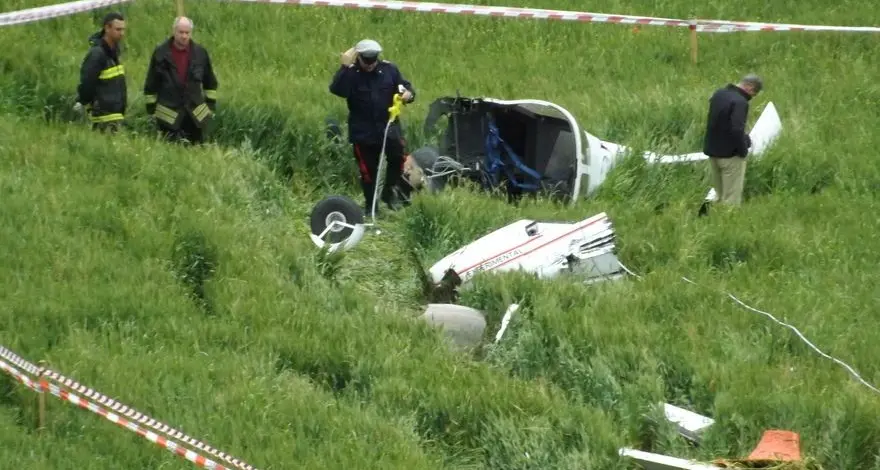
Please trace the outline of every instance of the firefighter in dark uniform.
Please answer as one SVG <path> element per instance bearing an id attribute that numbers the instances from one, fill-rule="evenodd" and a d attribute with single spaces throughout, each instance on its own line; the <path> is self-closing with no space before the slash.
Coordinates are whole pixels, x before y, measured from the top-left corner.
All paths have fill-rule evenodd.
<path id="1" fill-rule="evenodd" d="M 328 90 L 335 95 L 346 99 L 349 112 L 348 121 L 349 141 L 352 145 L 360 173 L 361 185 L 365 200 L 365 211 L 371 214 L 377 172 L 383 144 L 383 138 L 389 115 L 388 108 L 392 106 L 394 94 L 402 94 L 404 103 L 411 103 L 415 98 L 413 87 L 404 77 L 396 65 L 388 61 L 378 59 L 382 48 L 375 40 L 364 39 L 353 48 L 342 54 L 340 67 L 335 74 Z M 385 144 L 385 151 L 387 164 L 381 200 L 395 210 L 398 202 L 394 191 L 400 181 L 404 163 L 404 141 L 398 120 L 391 125 Z"/>
<path id="2" fill-rule="evenodd" d="M 215 113 L 218 82 L 207 50 L 191 39 L 193 24 L 189 18 L 177 17 L 173 26 L 173 35 L 155 48 L 149 64 L 144 86 L 147 113 L 153 116 L 160 132 L 169 140 L 200 143 L 204 141 L 206 127 Z"/>
<path id="3" fill-rule="evenodd" d="M 102 30 L 90 36 L 89 41 L 91 46 L 82 63 L 80 71 L 80 82 L 77 89 L 77 101 L 74 109 L 79 112 L 84 109 L 87 113 L 93 129 L 116 131 L 124 120 L 127 104 L 127 86 L 124 66 L 120 60 L 120 45 L 125 33 L 125 20 L 120 13 L 110 13 L 104 17 Z"/>

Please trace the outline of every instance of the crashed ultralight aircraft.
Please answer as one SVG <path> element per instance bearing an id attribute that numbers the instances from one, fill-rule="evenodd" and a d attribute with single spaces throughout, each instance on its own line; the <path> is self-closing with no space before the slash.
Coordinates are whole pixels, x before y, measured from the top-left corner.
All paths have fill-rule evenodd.
<path id="1" fill-rule="evenodd" d="M 574 202 L 578 197 L 588 197 L 604 182 L 610 171 L 632 150 L 624 145 L 603 140 L 582 129 L 570 111 L 554 103 L 536 99 L 504 100 L 488 98 L 442 97 L 432 103 L 425 124 L 425 134 L 431 135 L 438 120 L 444 116 L 448 117 L 439 147 L 425 146 L 413 152 L 408 158 L 419 168 L 423 185 L 432 191 L 442 190 L 450 174 L 457 174 L 477 182 L 487 189 L 506 183 L 508 194 L 541 193 Z M 344 196 L 331 196 L 321 201 L 314 207 L 311 217 L 311 238 L 318 247 L 328 246 L 330 251 L 349 249 L 358 243 L 367 231 L 363 212 L 359 205 Z M 750 158 L 760 157 L 781 133 L 782 125 L 774 104 L 768 102 L 749 134 L 752 142 Z M 643 156 L 649 163 L 673 163 L 702 161 L 709 158 L 701 152 L 676 155 L 663 155 L 646 151 Z M 710 188 L 704 201 L 715 201 L 715 190 Z"/>
<path id="2" fill-rule="evenodd" d="M 424 127 L 425 135 L 432 135 L 438 120 L 447 116 L 447 123 L 438 146 L 425 146 L 413 152 L 412 156 L 424 174 L 424 184 L 433 191 L 442 189 L 449 174 L 457 174 L 477 182 L 487 189 L 506 183 L 508 193 L 514 195 L 532 193 L 540 193 L 572 202 L 578 198 L 590 196 L 603 183 L 614 166 L 632 150 L 628 147 L 601 139 L 581 128 L 571 112 L 554 103 L 534 99 L 504 100 L 485 98 L 442 97 L 432 103 Z M 781 121 L 771 101 L 766 106 L 750 133 L 752 143 L 750 157 L 760 156 L 781 132 Z M 642 156 L 650 163 L 698 162 L 709 158 L 701 152 L 675 155 L 663 155 L 646 151 Z M 715 200 L 714 191 L 710 189 L 706 200 Z"/>

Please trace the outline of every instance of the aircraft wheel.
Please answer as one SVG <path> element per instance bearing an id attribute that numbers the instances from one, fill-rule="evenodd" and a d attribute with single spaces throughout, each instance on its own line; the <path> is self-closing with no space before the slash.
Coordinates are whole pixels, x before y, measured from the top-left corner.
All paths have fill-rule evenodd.
<path id="1" fill-rule="evenodd" d="M 314 207 L 310 216 L 310 228 L 313 234 L 318 236 L 329 226 L 335 221 L 342 222 L 353 225 L 363 223 L 364 219 L 364 215 L 360 206 L 352 200 L 344 196 L 330 196 L 318 202 Z M 347 239 L 352 234 L 353 229 L 348 227 L 338 226 L 330 230 L 325 237 L 325 241 L 329 243 L 338 243 Z"/>

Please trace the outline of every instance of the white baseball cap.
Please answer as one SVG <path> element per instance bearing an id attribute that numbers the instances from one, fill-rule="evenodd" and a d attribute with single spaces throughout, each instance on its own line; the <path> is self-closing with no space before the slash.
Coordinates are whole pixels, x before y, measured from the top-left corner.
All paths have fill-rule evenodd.
<path id="1" fill-rule="evenodd" d="M 382 48 L 380 44 L 376 41 L 371 39 L 365 39 L 358 42 L 355 47 L 355 52 L 362 56 L 367 57 L 376 57 L 382 52 Z"/>

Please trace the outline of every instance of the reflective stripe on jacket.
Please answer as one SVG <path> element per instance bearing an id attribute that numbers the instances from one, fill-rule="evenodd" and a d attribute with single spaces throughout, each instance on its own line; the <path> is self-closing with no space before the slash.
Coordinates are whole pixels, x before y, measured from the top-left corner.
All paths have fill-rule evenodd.
<path id="1" fill-rule="evenodd" d="M 171 51 L 174 38 L 168 38 L 153 51 L 144 86 L 148 114 L 152 114 L 165 127 L 172 129 L 179 129 L 185 115 L 189 114 L 201 129 L 213 116 L 217 100 L 217 79 L 207 49 L 191 40 L 189 44 L 189 58 L 185 84 L 180 81 Z"/>
<path id="2" fill-rule="evenodd" d="M 89 38 L 91 46 L 82 63 L 80 71 L 80 81 L 77 91 L 77 101 L 81 103 L 88 112 L 91 123 L 104 123 L 123 120 L 127 105 L 127 86 L 124 66 L 120 61 L 118 48 L 113 50 L 103 39 L 102 31 L 94 34 Z"/>
<path id="3" fill-rule="evenodd" d="M 147 112 L 152 115 L 165 127 L 176 130 L 181 126 L 184 115 L 189 114 L 201 129 L 211 119 L 216 105 L 218 82 L 207 50 L 196 42 L 190 41 L 186 84 L 180 82 L 176 65 L 172 56 L 173 38 L 169 38 L 155 48 L 149 63 L 144 86 Z"/>

